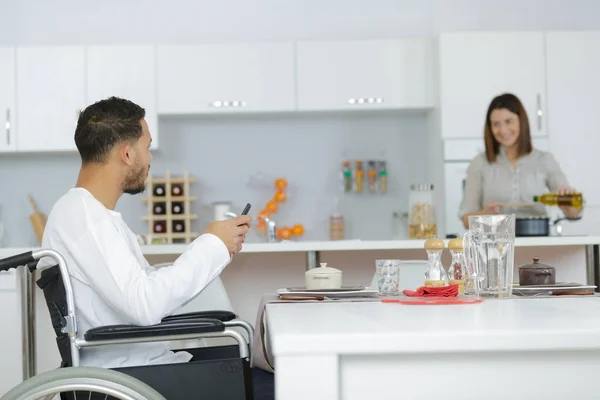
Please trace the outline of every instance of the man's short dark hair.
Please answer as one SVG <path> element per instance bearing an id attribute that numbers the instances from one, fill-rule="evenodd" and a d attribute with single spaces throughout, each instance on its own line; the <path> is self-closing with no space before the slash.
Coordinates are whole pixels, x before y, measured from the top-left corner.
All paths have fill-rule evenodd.
<path id="1" fill-rule="evenodd" d="M 137 104 L 125 99 L 114 97 L 99 101 L 87 107 L 79 116 L 75 133 L 75 142 L 83 163 L 101 163 L 106 161 L 106 157 L 116 144 L 123 142 L 136 142 L 142 135 L 141 121 L 145 116 L 145 110 Z"/>

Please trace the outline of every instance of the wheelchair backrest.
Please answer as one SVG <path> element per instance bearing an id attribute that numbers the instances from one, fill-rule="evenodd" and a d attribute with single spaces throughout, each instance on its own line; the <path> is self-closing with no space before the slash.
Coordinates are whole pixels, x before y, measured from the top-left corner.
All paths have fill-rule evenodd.
<path id="1" fill-rule="evenodd" d="M 70 342 L 68 334 L 62 332 L 65 322 L 65 318 L 68 313 L 66 292 L 65 288 L 58 265 L 45 269 L 41 272 L 41 276 L 36 283 L 43 292 L 50 316 L 51 320 L 56 336 L 57 345 L 62 359 L 61 367 L 70 367 L 72 364 Z"/>

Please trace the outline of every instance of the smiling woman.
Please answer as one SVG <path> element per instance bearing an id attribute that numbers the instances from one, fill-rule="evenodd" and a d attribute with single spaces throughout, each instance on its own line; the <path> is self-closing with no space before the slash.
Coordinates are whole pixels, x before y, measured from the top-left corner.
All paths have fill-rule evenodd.
<path id="1" fill-rule="evenodd" d="M 468 228 L 468 216 L 473 215 L 508 213 L 530 216 L 546 216 L 545 207 L 541 204 L 531 204 L 534 196 L 550 191 L 561 194 L 574 192 L 569 186 L 568 181 L 560 166 L 551 153 L 532 148 L 528 116 L 520 100 L 514 94 L 506 93 L 494 98 L 489 105 L 485 120 L 484 135 L 486 151 L 473 159 L 468 169 L 463 198 L 459 215 L 465 227 Z M 567 218 L 574 218 L 580 213 L 581 209 L 562 207 Z M 515 206 L 515 204 L 524 204 L 524 206 Z"/>

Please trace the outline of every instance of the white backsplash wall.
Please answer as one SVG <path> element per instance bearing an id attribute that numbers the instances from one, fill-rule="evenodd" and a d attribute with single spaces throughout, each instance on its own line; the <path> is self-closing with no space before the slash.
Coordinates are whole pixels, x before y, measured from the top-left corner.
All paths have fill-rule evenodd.
<path id="1" fill-rule="evenodd" d="M 406 212 L 409 184 L 415 182 L 429 182 L 427 162 L 428 133 L 427 114 L 402 114 L 391 112 L 355 113 L 284 115 L 240 115 L 228 117 L 180 117 L 160 118 L 160 147 L 154 154 L 151 171 L 156 177 L 168 170 L 175 175 L 187 170 L 198 180 L 192 186 L 191 194 L 198 197 L 191 210 L 200 216 L 192 227 L 200 233 L 212 216 L 211 202 L 223 200 L 232 201 L 234 212 L 239 212 L 248 201 L 253 205 L 250 214 L 255 217 L 274 193 L 274 186 L 260 187 L 249 184 L 250 177 L 261 173 L 270 180 L 280 175 L 289 181 L 289 199 L 274 218 L 279 225 L 303 224 L 305 228 L 304 240 L 328 239 L 328 216 L 333 211 L 335 195 L 339 197 L 339 208 L 347 220 L 347 238 L 386 239 L 406 237 L 406 227 L 395 227 L 392 212 Z M 1 154 L 0 160 L 0 219 L 5 227 L 4 246 L 35 246 L 35 238 L 28 217 L 31 212 L 27 199 L 28 194 L 32 195 L 43 212 L 48 213 L 59 196 L 75 184 L 80 164 L 78 154 L 57 155 L 39 154 Z M 386 159 L 389 173 L 388 194 L 342 194 L 339 174 L 344 154 L 353 159 Z M 146 194 L 134 196 L 125 195 L 116 206 L 136 233 L 147 234 L 147 223 L 140 218 L 147 213 L 142 199 Z M 263 240 L 262 233 L 256 231 L 248 237 L 249 242 Z"/>

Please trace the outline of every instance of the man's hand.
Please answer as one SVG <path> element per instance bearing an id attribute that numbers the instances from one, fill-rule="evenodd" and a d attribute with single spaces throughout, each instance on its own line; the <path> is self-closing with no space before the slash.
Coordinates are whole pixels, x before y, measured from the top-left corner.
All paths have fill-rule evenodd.
<path id="1" fill-rule="evenodd" d="M 248 231 L 250 227 L 251 217 L 247 215 L 243 215 L 232 219 L 224 221 L 213 221 L 206 228 L 205 233 L 213 234 L 223 241 L 230 253 L 232 255 L 240 251 L 245 240 L 245 235 Z"/>

